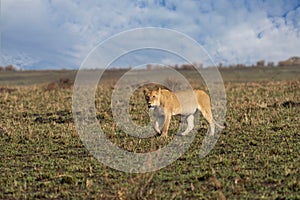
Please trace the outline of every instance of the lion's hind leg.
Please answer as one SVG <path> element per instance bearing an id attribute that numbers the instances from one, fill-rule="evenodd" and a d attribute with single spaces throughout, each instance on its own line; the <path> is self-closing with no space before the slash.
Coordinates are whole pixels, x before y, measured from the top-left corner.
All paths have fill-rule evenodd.
<path id="1" fill-rule="evenodd" d="M 215 130 L 215 124 L 212 120 L 212 122 L 210 122 L 210 126 L 209 131 L 210 136 L 214 136 Z"/>
<path id="2" fill-rule="evenodd" d="M 214 135 L 215 131 L 215 124 L 213 119 L 212 114 L 211 112 L 207 113 L 206 112 L 202 112 L 202 114 L 209 124 L 209 135 L 212 136 Z"/>
<path id="3" fill-rule="evenodd" d="M 192 114 L 188 116 L 187 119 L 187 123 L 188 123 L 187 128 L 184 132 L 177 134 L 183 136 L 188 134 L 189 132 L 193 130 L 194 126 L 194 115 Z"/>
<path id="4" fill-rule="evenodd" d="M 208 108 L 204 109 L 203 110 L 200 106 L 199 109 L 203 116 L 207 121 L 209 124 L 209 135 L 212 136 L 214 135 L 215 131 L 215 124 L 213 118 L 212 113 L 210 109 L 210 105 Z"/>

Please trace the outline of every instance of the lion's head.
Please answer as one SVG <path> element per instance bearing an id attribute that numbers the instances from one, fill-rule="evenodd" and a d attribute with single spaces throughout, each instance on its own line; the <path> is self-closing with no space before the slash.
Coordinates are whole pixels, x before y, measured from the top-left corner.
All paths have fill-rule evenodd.
<path id="1" fill-rule="evenodd" d="M 150 109 L 160 105 L 161 90 L 160 88 L 157 90 L 150 90 L 146 88 L 145 87 L 144 92 L 145 98 L 147 102 L 148 108 Z"/>

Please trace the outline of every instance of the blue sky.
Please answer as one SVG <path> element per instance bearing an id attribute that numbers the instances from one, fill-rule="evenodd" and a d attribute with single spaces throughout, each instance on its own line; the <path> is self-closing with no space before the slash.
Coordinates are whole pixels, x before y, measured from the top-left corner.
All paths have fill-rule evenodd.
<path id="1" fill-rule="evenodd" d="M 183 33 L 193 38 L 203 46 L 212 58 L 215 63 L 234 64 L 240 63 L 251 64 L 262 59 L 276 62 L 286 59 L 291 56 L 300 56 L 300 0 L 289 0 L 285 1 L 273 0 L 260 1 L 256 0 L 249 1 L 235 0 L 151 0 L 147 1 L 135 0 L 113 0 L 109 1 L 103 0 L 17 0 L 1 0 L 1 40 L 0 65 L 4 66 L 9 64 L 13 64 L 24 69 L 37 68 L 57 69 L 64 68 L 78 68 L 86 56 L 96 45 L 115 34 L 134 28 L 151 27 L 161 27 L 173 29 Z M 161 62 L 173 64 L 171 58 Z"/>

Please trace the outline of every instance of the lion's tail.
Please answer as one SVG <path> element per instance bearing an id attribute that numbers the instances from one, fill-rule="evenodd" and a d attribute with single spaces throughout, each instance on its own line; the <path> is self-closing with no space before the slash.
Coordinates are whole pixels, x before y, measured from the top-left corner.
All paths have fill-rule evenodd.
<path id="1" fill-rule="evenodd" d="M 219 128 L 223 129 L 227 126 L 224 124 L 225 125 L 221 125 L 213 119 L 214 124 L 218 126 Z"/>

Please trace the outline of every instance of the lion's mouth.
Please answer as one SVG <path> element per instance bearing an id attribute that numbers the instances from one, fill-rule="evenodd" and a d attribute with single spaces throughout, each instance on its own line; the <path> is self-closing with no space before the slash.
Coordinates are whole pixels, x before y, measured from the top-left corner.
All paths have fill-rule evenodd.
<path id="1" fill-rule="evenodd" d="M 148 109 L 153 109 L 157 106 L 150 104 L 152 103 L 148 103 Z"/>

